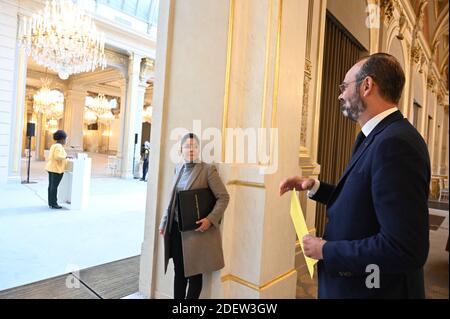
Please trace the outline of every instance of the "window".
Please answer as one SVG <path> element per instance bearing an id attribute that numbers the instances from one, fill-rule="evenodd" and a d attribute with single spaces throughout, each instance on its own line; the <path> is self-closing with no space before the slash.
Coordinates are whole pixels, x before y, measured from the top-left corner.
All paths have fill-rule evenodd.
<path id="1" fill-rule="evenodd" d="M 147 20 L 148 22 L 151 5 L 153 1 L 145 0 L 139 0 L 137 4 L 136 16 L 144 20 Z"/>
<path id="2" fill-rule="evenodd" d="M 138 0 L 127 0 L 123 2 L 122 8 L 123 12 L 124 12 L 130 15 L 136 15 L 136 9 L 138 2 Z"/>
<path id="3" fill-rule="evenodd" d="M 135 17 L 148 23 L 152 25 L 157 25 L 157 20 L 159 4 L 159 0 L 97 0 L 97 3 L 103 4 L 122 12 Z"/>

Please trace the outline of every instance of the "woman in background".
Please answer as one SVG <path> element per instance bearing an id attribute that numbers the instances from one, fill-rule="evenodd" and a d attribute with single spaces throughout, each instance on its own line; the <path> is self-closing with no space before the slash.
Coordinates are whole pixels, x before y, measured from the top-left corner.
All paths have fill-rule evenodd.
<path id="1" fill-rule="evenodd" d="M 65 145 L 67 138 L 67 134 L 62 130 L 57 130 L 53 135 L 53 139 L 57 142 L 52 145 L 49 151 L 49 157 L 45 169 L 49 174 L 48 200 L 48 204 L 50 208 L 57 209 L 63 208 L 57 204 L 57 190 L 64 173 L 66 167 L 66 163 L 67 155 L 65 150 L 63 146 Z"/>

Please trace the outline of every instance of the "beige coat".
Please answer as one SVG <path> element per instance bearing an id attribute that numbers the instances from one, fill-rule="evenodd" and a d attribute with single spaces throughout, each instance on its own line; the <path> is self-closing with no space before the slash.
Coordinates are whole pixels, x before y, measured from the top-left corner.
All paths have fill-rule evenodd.
<path id="1" fill-rule="evenodd" d="M 211 212 L 207 217 L 212 224 L 210 228 L 205 232 L 191 231 L 181 232 L 183 251 L 184 271 L 186 277 L 202 273 L 214 271 L 218 270 L 224 267 L 224 262 L 220 230 L 219 228 L 222 217 L 229 201 L 229 195 L 214 165 L 202 163 L 195 165 L 187 183 L 185 190 L 199 189 L 209 187 L 217 198 L 216 204 Z M 171 191 L 171 198 L 168 207 L 161 220 L 160 226 L 160 230 L 164 230 L 165 262 L 165 273 L 167 270 L 168 262 L 171 257 L 170 250 L 170 236 L 169 231 L 173 223 L 174 205 L 176 189 L 175 186 L 182 165 L 177 166 Z"/>

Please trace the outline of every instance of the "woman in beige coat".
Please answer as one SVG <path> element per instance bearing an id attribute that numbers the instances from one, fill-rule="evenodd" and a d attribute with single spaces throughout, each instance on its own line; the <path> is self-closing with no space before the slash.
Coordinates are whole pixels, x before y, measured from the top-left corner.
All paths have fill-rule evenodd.
<path id="1" fill-rule="evenodd" d="M 199 140 L 195 134 L 189 133 L 181 139 L 181 150 L 185 164 L 177 166 L 168 207 L 162 218 L 159 229 L 164 238 L 165 254 L 165 271 L 166 273 L 169 259 L 173 258 L 175 276 L 174 281 L 174 299 L 199 299 L 202 287 L 202 274 L 207 272 L 216 271 L 224 267 L 224 262 L 219 225 L 229 201 L 229 195 L 215 167 L 199 161 Z M 178 191 L 206 188 L 210 188 L 217 200 L 213 209 L 206 218 L 197 221 L 199 227 L 193 231 L 179 232 L 178 225 L 176 195 Z"/>

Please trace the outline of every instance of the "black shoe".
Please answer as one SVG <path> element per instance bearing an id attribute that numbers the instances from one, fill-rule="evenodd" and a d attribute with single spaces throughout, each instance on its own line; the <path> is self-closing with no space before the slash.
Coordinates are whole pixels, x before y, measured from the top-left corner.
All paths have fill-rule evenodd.
<path id="1" fill-rule="evenodd" d="M 52 205 L 51 208 L 56 209 L 61 209 L 64 207 L 57 205 Z"/>

